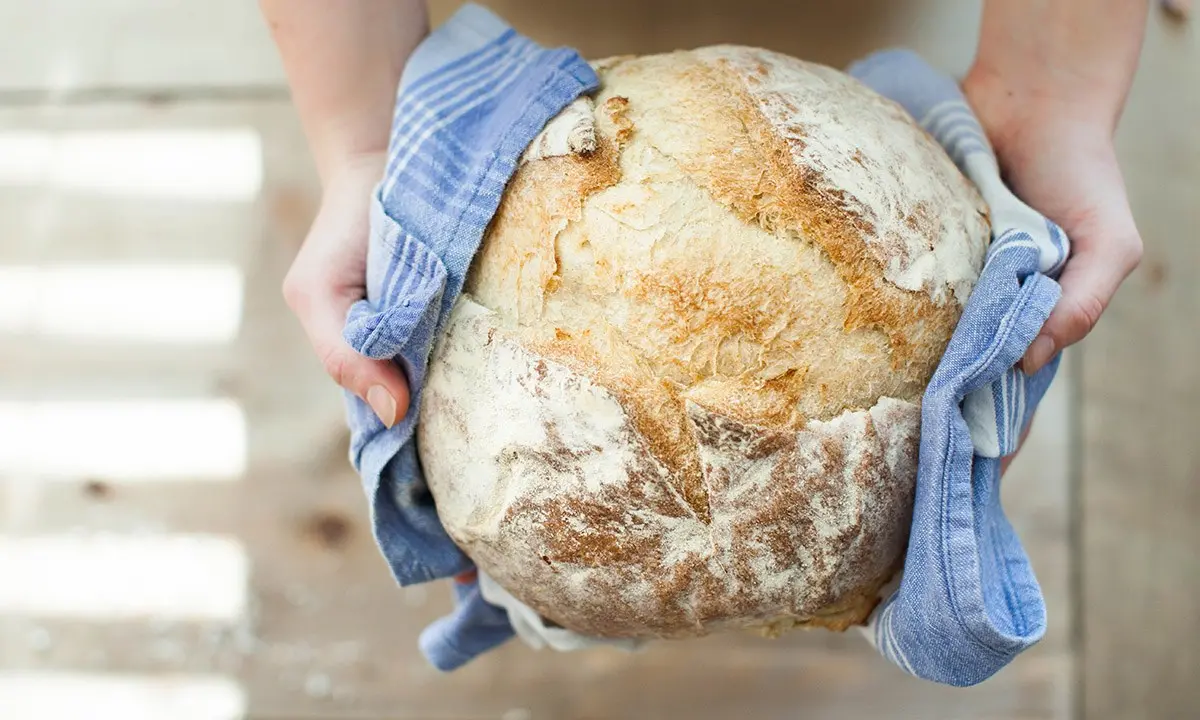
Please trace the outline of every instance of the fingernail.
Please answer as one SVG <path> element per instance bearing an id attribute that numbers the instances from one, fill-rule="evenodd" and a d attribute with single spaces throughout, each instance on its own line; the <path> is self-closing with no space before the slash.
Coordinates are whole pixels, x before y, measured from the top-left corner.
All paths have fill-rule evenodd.
<path id="1" fill-rule="evenodd" d="M 1045 334 L 1036 338 L 1027 351 L 1023 360 L 1023 371 L 1027 374 L 1031 375 L 1037 372 L 1048 362 L 1055 352 L 1055 342 L 1053 338 Z"/>
<path id="2" fill-rule="evenodd" d="M 366 395 L 366 400 L 380 420 L 389 428 L 395 423 L 397 406 L 395 399 L 387 391 L 383 386 L 375 385 L 370 388 Z"/>

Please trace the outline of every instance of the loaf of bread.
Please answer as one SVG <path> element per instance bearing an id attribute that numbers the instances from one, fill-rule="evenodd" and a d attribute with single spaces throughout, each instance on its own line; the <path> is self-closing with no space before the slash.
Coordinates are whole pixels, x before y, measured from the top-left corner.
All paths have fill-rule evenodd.
<path id="1" fill-rule="evenodd" d="M 555 625 L 595 638 L 687 638 L 738 627 L 774 632 L 805 625 L 841 630 L 867 619 L 884 586 L 901 569 L 911 517 L 920 435 L 920 400 L 980 272 L 989 237 L 988 208 L 938 144 L 898 107 L 840 71 L 753 47 L 717 47 L 598 61 L 601 90 L 565 109 L 530 147 L 510 184 L 468 276 L 465 291 L 433 353 L 418 424 L 419 457 L 449 536 L 497 583 Z"/>

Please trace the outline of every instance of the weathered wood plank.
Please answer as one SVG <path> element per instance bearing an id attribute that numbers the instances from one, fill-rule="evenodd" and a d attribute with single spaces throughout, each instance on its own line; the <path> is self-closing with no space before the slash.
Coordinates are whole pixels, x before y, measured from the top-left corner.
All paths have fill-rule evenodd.
<path id="1" fill-rule="evenodd" d="M 1084 347 L 1082 385 L 1082 463 L 1080 469 L 1082 501 L 1082 716 L 1092 720 L 1194 717 L 1200 705 L 1200 600 L 1200 456 L 1197 452 L 1197 429 L 1200 425 L 1200 333 L 1200 289 L 1196 277 L 1200 254 L 1196 233 L 1200 225 L 1200 140 L 1196 118 L 1200 116 L 1200 36 L 1193 26 L 1180 28 L 1156 18 L 1152 25 L 1141 68 L 1120 133 L 1121 158 L 1127 172 L 1131 198 L 1146 245 L 1145 258 Z"/>
<path id="2" fill-rule="evenodd" d="M 195 87 L 282 85 L 282 71 L 256 3 L 237 0 L 216 0 L 199 5 L 138 0 L 118 2 L 92 2 L 88 0 L 42 0 L 38 2 L 0 2 L 0 29 L 4 29 L 4 42 L 0 42 L 0 91 L 20 90 L 66 92 L 103 88 L 133 88 L 175 91 Z"/>
<path id="3" fill-rule="evenodd" d="M 99 103 L 78 106 L 0 107 L 0 138 L 9 152 L 19 151 L 79 171 L 84 179 L 43 166 L 27 168 L 21 174 L 3 178 L 0 207 L 0 264 L 245 263 L 257 253 L 260 238 L 295 246 L 303 237 L 319 196 L 313 166 L 292 106 L 286 101 Z M 104 173 L 61 147 L 66 141 L 102 157 L 114 141 L 124 143 L 130 150 L 153 154 L 164 145 L 172 148 L 172 157 L 185 165 L 166 168 L 173 177 L 156 178 L 152 172 L 129 174 L 121 188 L 104 188 Z M 214 180 L 189 188 L 187 174 L 204 173 L 236 185 L 244 191 L 221 194 L 220 182 Z M 203 164 L 213 144 L 223 151 L 222 162 L 192 169 L 186 163 Z M 168 194 L 157 186 L 171 182 L 179 188 Z"/>

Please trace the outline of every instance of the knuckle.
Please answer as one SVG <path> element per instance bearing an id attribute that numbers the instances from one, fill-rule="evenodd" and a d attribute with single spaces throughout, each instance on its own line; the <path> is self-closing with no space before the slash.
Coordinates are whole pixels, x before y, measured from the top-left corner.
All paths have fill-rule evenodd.
<path id="1" fill-rule="evenodd" d="M 1144 255 L 1144 245 L 1141 239 L 1135 236 L 1125 243 L 1123 250 L 1123 259 L 1125 268 L 1128 272 L 1132 272 L 1140 265 Z"/>
<path id="2" fill-rule="evenodd" d="M 1073 315 L 1074 320 L 1073 335 L 1081 337 L 1091 331 L 1098 322 L 1105 309 L 1105 304 L 1103 300 L 1094 294 L 1089 293 L 1079 298 L 1076 304 L 1076 311 Z"/>
<path id="3" fill-rule="evenodd" d="M 302 283 L 296 275 L 292 273 L 288 273 L 283 280 L 281 287 L 282 296 L 289 307 L 294 311 L 298 312 L 307 305 L 307 300 L 308 294 L 304 283 Z"/>

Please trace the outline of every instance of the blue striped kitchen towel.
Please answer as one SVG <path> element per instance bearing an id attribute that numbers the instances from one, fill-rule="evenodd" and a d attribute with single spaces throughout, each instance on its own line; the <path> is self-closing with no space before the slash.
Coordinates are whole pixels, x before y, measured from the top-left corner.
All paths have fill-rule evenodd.
<path id="1" fill-rule="evenodd" d="M 551 118 L 581 94 L 595 90 L 599 81 L 589 64 L 571 49 L 546 49 L 515 32 L 489 10 L 468 3 L 422 42 L 407 62 L 398 89 L 386 171 L 372 198 L 365 298 L 351 308 L 343 334 L 349 344 L 366 357 L 395 360 L 406 374 L 412 394 L 406 418 L 391 428 L 385 428 L 366 403 L 349 393 L 345 394 L 351 436 L 350 459 L 360 476 L 367 496 L 375 539 L 397 582 L 406 585 L 450 577 L 473 567 L 445 533 L 422 475 L 415 446 L 414 429 L 430 351 L 461 291 L 466 272 L 522 153 Z M 449 670 L 513 636 L 503 610 L 485 603 L 475 586 L 456 587 L 456 615 L 434 625 L 422 638 L 422 649 L 436 667 Z"/>
<path id="2" fill-rule="evenodd" d="M 896 588 L 874 614 L 866 633 L 882 655 L 915 676 L 950 685 L 970 685 L 990 677 L 1044 633 L 1045 615 L 1041 594 L 1020 542 L 1006 520 L 999 502 L 999 457 L 1011 451 L 1055 373 L 1056 361 L 1031 378 L 1013 368 L 1057 301 L 1059 288 L 1053 279 L 1068 253 L 1064 234 L 1005 190 L 989 147 L 955 83 L 906 51 L 878 53 L 850 68 L 852 75 L 899 103 L 939 140 L 992 206 L 995 233 L 984 270 L 946 354 L 925 395 L 915 513 L 904 572 Z M 385 430 L 365 403 L 347 394 L 352 439 L 351 456 L 368 494 L 376 540 L 402 586 L 450 577 L 472 566 L 444 533 L 422 478 L 413 443 L 413 427 L 429 352 L 461 290 L 464 275 L 521 153 L 550 118 L 598 83 L 588 64 L 571 49 L 544 49 L 517 34 L 490 11 L 469 3 L 425 40 L 408 63 L 399 90 L 387 172 L 373 198 L 367 298 L 353 307 L 344 334 L 354 348 L 372 358 L 394 358 L 406 372 L 414 392 L 406 421 Z M 484 583 L 455 584 L 455 610 L 425 629 L 419 644 L 430 663 L 442 670 L 455 669 L 513 637 L 513 623 L 528 614 L 511 615 Z M 558 637 L 538 645 L 587 647 Z"/>
<path id="3" fill-rule="evenodd" d="M 957 84 L 908 50 L 891 50 L 875 54 L 851 66 L 848 72 L 870 87 L 899 103 L 939 142 L 986 199 L 992 215 L 993 237 L 983 270 L 945 354 L 923 396 L 920 455 L 913 521 L 900 586 L 874 611 L 866 634 L 884 656 L 917 677 L 962 687 L 986 680 L 1043 637 L 1046 623 L 1044 599 L 1022 544 L 1005 516 L 1000 500 L 1000 457 L 1012 453 L 1057 370 L 1059 357 L 1030 378 L 1015 367 L 1058 301 L 1061 289 L 1055 280 L 1066 261 L 1070 247 L 1063 231 L 1017 198 L 1003 185 L 995 156 Z"/>

